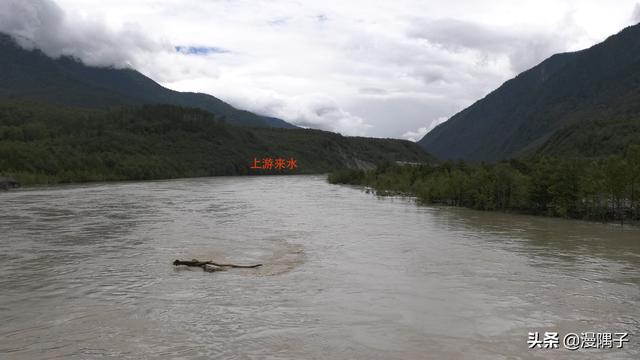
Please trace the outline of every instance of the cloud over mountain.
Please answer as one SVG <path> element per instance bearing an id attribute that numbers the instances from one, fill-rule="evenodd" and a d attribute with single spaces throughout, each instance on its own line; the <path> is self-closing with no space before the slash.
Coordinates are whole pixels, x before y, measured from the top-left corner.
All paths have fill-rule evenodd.
<path id="1" fill-rule="evenodd" d="M 555 52 L 579 49 L 597 42 L 627 24 L 636 0 L 623 0 L 615 7 L 569 0 L 542 0 L 534 2 L 512 2 L 457 0 L 436 0 L 427 2 L 416 0 L 374 3 L 362 0 L 345 1 L 331 0 L 297 2 L 286 0 L 274 0 L 269 2 L 176 0 L 115 0 L 109 1 L 67 0 L 3 0 L 0 4 L 0 31 L 14 35 L 24 47 L 38 47 L 51 56 L 70 55 L 90 65 L 132 67 L 166 86 L 178 90 L 210 93 L 238 107 L 281 118 L 299 125 L 336 131 L 346 134 L 399 137 L 412 129 L 429 128 L 433 118 L 448 117 L 477 100 L 509 78 Z"/>
<path id="2" fill-rule="evenodd" d="M 0 31 L 14 36 L 21 45 L 26 48 L 38 48 L 51 57 L 58 57 L 63 55 L 72 56 L 80 59 L 88 65 L 101 66 L 113 66 L 119 68 L 138 65 L 138 63 L 145 54 L 156 53 L 169 50 L 168 43 L 153 40 L 147 36 L 138 24 L 129 23 L 117 30 L 113 30 L 106 26 L 100 19 L 84 17 L 78 14 L 66 12 L 54 2 L 50 0 L 33 0 L 29 1 L 13 0 L 4 0 L 0 5 Z"/>

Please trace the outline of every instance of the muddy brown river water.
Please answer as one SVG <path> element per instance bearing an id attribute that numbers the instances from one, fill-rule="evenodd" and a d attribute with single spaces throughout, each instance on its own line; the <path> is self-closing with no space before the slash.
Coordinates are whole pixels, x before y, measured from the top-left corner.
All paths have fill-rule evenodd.
<path id="1" fill-rule="evenodd" d="M 416 206 L 409 198 L 378 198 L 355 187 L 329 185 L 323 176 L 273 176 L 265 177 L 233 177 L 42 187 L 0 193 L 0 359 L 531 359 L 640 359 L 640 230 L 633 227 L 448 208 Z M 562 346 L 563 334 L 589 332 L 630 333 L 623 349 L 567 349 Z M 176 259 L 210 259 L 240 263 L 265 263 L 260 269 L 236 269 L 211 274 L 198 269 L 176 268 L 170 264 Z M 559 349 L 527 349 L 529 332 L 559 332 Z"/>

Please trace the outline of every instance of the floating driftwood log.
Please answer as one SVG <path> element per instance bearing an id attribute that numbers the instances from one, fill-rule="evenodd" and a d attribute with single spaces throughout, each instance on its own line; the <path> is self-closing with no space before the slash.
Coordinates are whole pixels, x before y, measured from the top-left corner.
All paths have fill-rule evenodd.
<path id="1" fill-rule="evenodd" d="M 201 267 L 205 271 L 209 272 L 222 271 L 226 270 L 229 268 L 256 268 L 262 266 L 262 264 L 248 265 L 224 264 L 218 263 L 211 261 L 200 261 L 196 259 L 188 260 L 177 260 L 177 259 L 173 262 L 173 266 L 184 265 L 191 267 Z"/>

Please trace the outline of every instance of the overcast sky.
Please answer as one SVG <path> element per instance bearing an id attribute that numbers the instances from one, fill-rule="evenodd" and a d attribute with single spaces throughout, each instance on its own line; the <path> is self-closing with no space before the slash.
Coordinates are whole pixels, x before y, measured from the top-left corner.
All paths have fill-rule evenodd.
<path id="1" fill-rule="evenodd" d="M 0 31 L 19 36 L 23 46 L 41 48 L 50 56 L 73 55 L 92 65 L 133 67 L 167 87 L 178 90 L 209 93 L 241 108 L 281 118 L 298 125 L 335 131 L 345 134 L 418 139 L 428 130 L 485 95 L 503 82 L 554 53 L 581 49 L 592 45 L 640 20 L 640 6 L 635 1 L 546 0 L 524 1 L 500 0 L 395 0 L 391 1 L 355 0 L 248 1 L 238 0 L 0 0 Z"/>

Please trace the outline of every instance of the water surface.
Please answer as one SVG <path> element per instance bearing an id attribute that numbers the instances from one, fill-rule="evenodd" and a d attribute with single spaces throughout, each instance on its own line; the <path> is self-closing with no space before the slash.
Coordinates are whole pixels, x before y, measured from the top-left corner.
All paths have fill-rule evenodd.
<path id="1" fill-rule="evenodd" d="M 231 177 L 45 187 L 0 193 L 0 358 L 17 359 L 176 359 L 586 359 L 640 359 L 640 230 L 631 227 L 446 208 L 417 206 L 405 198 L 378 198 L 353 187 L 328 185 L 322 176 L 271 176 L 267 177 Z M 631 332 L 630 342 L 621 350 L 527 350 L 527 334 L 532 331 L 583 332 Z M 211 259 L 243 264 L 264 263 L 261 269 L 237 269 L 213 274 L 197 269 L 174 268 L 170 263 L 175 259 Z"/>

